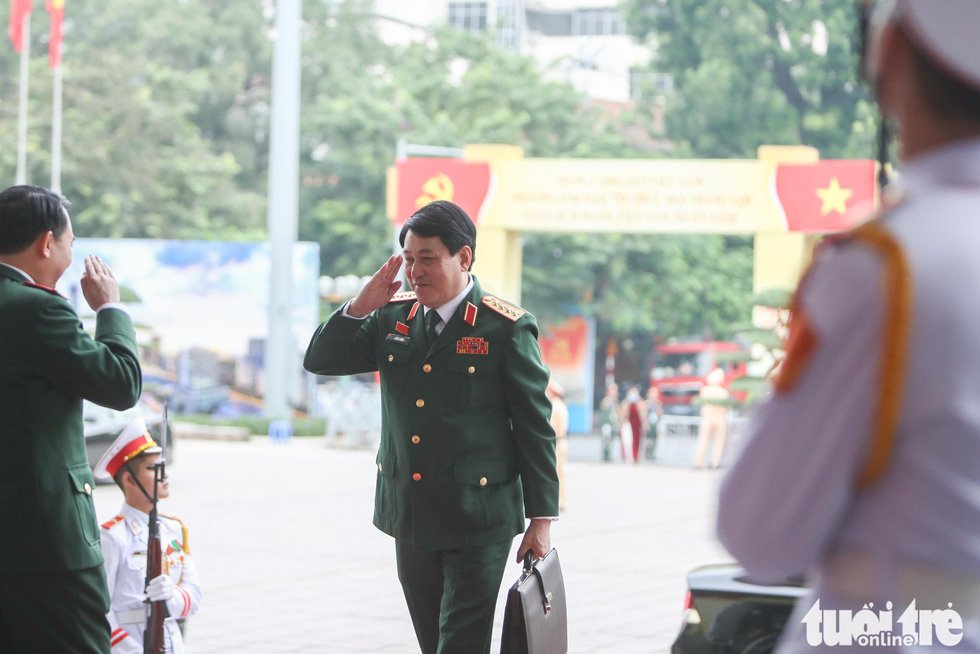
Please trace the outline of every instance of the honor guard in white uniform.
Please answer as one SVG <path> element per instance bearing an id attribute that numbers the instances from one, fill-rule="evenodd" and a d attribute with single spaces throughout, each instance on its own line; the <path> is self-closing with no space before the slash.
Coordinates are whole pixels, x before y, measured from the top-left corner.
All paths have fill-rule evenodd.
<path id="1" fill-rule="evenodd" d="M 107 615 L 111 630 L 111 654 L 142 654 L 148 613 L 148 601 L 165 601 L 170 616 L 164 620 L 164 651 L 170 654 L 180 654 L 185 651 L 181 632 L 175 620 L 196 614 L 200 607 L 202 596 L 195 563 L 189 552 L 187 529 L 178 518 L 159 515 L 160 538 L 163 574 L 146 584 L 146 573 L 149 527 L 149 512 L 152 507 L 153 463 L 159 460 L 161 449 L 147 432 L 143 419 L 137 417 L 126 427 L 95 468 L 96 479 L 114 479 L 124 492 L 125 501 L 118 515 L 101 525 L 101 541 L 110 596 L 110 609 Z M 157 487 L 158 499 L 169 497 L 169 482 L 165 479 Z"/>
<path id="2" fill-rule="evenodd" d="M 980 652 L 980 44 L 980 0 L 900 0 L 878 4 L 871 19 L 867 72 L 884 115 L 896 120 L 902 140 L 901 193 L 885 193 L 883 214 L 819 250 L 794 299 L 787 355 L 773 393 L 753 415 L 744 449 L 721 486 L 717 535 L 750 574 L 769 581 L 804 571 L 813 595 L 798 602 L 780 641 L 779 652 L 805 652 L 832 646 L 835 651 Z"/>

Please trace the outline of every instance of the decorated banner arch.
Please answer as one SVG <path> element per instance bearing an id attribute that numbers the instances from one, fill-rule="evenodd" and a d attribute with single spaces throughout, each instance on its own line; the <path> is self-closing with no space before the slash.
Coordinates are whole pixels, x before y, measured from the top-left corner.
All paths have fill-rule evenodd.
<path id="1" fill-rule="evenodd" d="M 417 209 L 434 200 L 450 200 L 461 206 L 478 226 L 480 254 L 474 267 L 483 287 L 519 304 L 521 284 L 520 234 L 524 232 L 579 233 L 745 234 L 755 236 L 754 288 L 758 292 L 773 288 L 793 289 L 810 255 L 814 235 L 847 230 L 871 214 L 876 202 L 876 163 L 872 160 L 820 160 L 816 149 L 799 146 L 762 146 L 757 160 L 676 160 L 524 159 L 519 149 L 512 146 L 467 145 L 462 159 L 411 158 L 398 161 L 389 171 L 387 212 L 397 231 Z M 593 331 L 584 323 L 570 324 L 543 338 L 543 353 L 553 368 L 573 375 L 579 361 L 587 361 Z M 581 370 L 582 395 L 591 397 L 592 373 Z M 580 385 L 565 376 L 561 384 L 574 388 Z"/>
<path id="2" fill-rule="evenodd" d="M 846 230 L 870 214 L 876 201 L 876 163 L 872 160 L 819 160 L 817 150 L 801 146 L 762 146 L 757 160 L 680 160 L 524 159 L 513 146 L 467 146 L 463 159 L 410 158 L 398 161 L 389 172 L 388 214 L 397 229 L 422 205 L 437 199 L 451 200 L 463 207 L 479 226 L 481 255 L 476 266 L 484 285 L 517 302 L 520 298 L 520 247 L 515 247 L 522 232 L 585 233 L 746 234 L 756 235 L 756 266 L 754 284 L 757 292 L 772 287 L 792 288 L 809 254 L 810 235 Z"/>

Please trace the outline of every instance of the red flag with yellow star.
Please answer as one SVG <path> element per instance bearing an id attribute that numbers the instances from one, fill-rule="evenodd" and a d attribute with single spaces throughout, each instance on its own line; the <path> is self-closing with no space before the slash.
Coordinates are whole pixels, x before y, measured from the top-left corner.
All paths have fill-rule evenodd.
<path id="1" fill-rule="evenodd" d="M 33 4 L 33 0 L 12 0 L 11 4 L 9 28 L 9 35 L 12 42 L 17 53 L 22 53 L 24 46 L 24 40 L 23 27 L 24 17 L 32 12 Z"/>
<path id="2" fill-rule="evenodd" d="M 812 233 L 823 233 L 849 229 L 862 219 L 867 217 L 873 208 L 875 189 L 875 161 L 826 160 L 813 164 L 781 164 L 776 169 L 773 186 L 774 200 L 788 230 Z"/>
<path id="3" fill-rule="evenodd" d="M 63 31 L 64 9 L 65 0 L 46 0 L 46 8 L 51 16 L 49 47 L 49 66 L 54 69 L 61 64 L 61 49 L 63 37 Z"/>

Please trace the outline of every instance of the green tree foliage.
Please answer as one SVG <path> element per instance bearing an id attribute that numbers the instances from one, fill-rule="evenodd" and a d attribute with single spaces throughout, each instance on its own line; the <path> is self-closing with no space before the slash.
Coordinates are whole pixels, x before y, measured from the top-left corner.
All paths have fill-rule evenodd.
<path id="1" fill-rule="evenodd" d="M 656 53 L 650 67 L 657 71 L 672 74 L 675 90 L 667 103 L 667 136 L 674 141 L 681 156 L 754 158 L 758 144 L 803 144 L 818 148 L 823 158 L 868 158 L 873 156 L 874 116 L 866 90 L 856 77 L 856 4 L 851 0 L 624 0 L 623 9 L 630 32 L 649 43 Z"/>
<path id="2" fill-rule="evenodd" d="M 603 333 L 638 334 L 726 339 L 732 335 L 731 324 L 748 319 L 753 264 L 751 244 L 747 237 L 636 235 L 537 235 L 529 236 L 524 251 L 523 299 L 525 304 L 547 317 L 549 322 L 579 311 L 598 320 Z"/>
<path id="3" fill-rule="evenodd" d="M 268 71 L 267 60 L 249 62 L 250 52 L 263 33 L 261 12 L 237 12 L 225 3 L 109 0 L 97 3 L 76 3 L 67 7 L 64 68 L 63 192 L 72 200 L 75 231 L 79 236 L 179 238 L 257 238 L 264 234 L 264 199 L 251 185 L 241 185 L 242 161 L 227 144 L 223 127 L 227 114 L 226 106 L 246 90 L 250 62 Z M 47 185 L 50 167 L 51 77 L 46 56 L 32 57 L 31 98 L 30 181 Z M 6 153 L 16 152 L 16 75 L 2 75 L 1 149 Z M 34 52 L 44 51 L 48 21 L 42 5 L 35 7 L 32 29 Z M 16 70 L 17 55 L 4 47 L 0 63 L 5 71 Z M 13 179 L 13 155 L 0 158 L 0 176 Z"/>
<path id="4" fill-rule="evenodd" d="M 328 274 L 372 274 L 391 252 L 391 228 L 384 214 L 385 169 L 393 163 L 397 139 L 420 144 L 460 147 L 468 143 L 504 143 L 522 146 L 527 156 L 623 156 L 626 151 L 621 137 L 596 111 L 585 108 L 582 97 L 567 85 L 547 81 L 529 58 L 508 54 L 493 45 L 492 40 L 448 29 L 436 32 L 431 39 L 404 46 L 388 46 L 378 38 L 373 18 L 362 4 L 352 3 L 330 9 L 314 4 L 305 14 L 303 95 L 306 108 L 303 117 L 303 206 L 310 208 L 300 223 L 300 237 L 321 242 L 323 265 Z"/>
<path id="5" fill-rule="evenodd" d="M 67 4 L 64 70 L 63 192 L 72 200 L 75 231 L 79 236 L 248 239 L 265 237 L 268 135 L 275 2 L 267 0 L 103 0 Z M 619 128 L 568 85 L 553 81 L 528 58 L 503 52 L 486 38 L 442 28 L 410 46 L 383 43 L 368 1 L 304 2 L 302 33 L 302 84 L 299 236 L 320 243 L 324 275 L 371 274 L 391 251 L 391 228 L 385 216 L 385 172 L 394 160 L 396 140 L 447 146 L 493 142 L 520 145 L 528 157 L 649 157 L 629 145 Z M 547 326 L 574 312 L 598 317 L 602 329 L 624 333 L 651 332 L 665 336 L 726 335 L 729 323 L 747 318 L 751 263 L 751 246 L 745 238 L 721 237 L 529 234 L 525 246 L 525 303 Z M 689 36 L 675 29 L 676 51 L 661 47 L 659 65 L 667 61 L 679 81 L 700 79 L 713 103 L 680 105 L 671 120 L 703 123 L 709 144 L 699 146 L 692 126 L 679 135 L 697 155 L 754 156 L 754 147 L 800 128 L 773 83 L 765 83 L 758 64 L 772 44 L 755 42 L 729 61 L 684 52 L 725 52 L 724 20 L 711 27 L 691 23 Z M 42 4 L 35 3 L 32 37 L 29 179 L 46 186 L 50 167 L 51 74 L 45 56 L 48 22 Z M 17 56 L 10 47 L 1 47 L 0 62 L 0 178 L 13 182 L 16 152 Z M 765 25 L 758 11 L 750 11 L 737 22 L 746 33 Z M 805 96 L 814 108 L 805 122 L 812 133 L 830 133 L 834 126 L 816 129 L 818 99 Z M 701 62 L 723 69 L 734 104 Z M 838 12 L 822 17 L 835 40 L 844 28 L 830 28 Z M 829 102 L 824 110 L 855 118 Z M 750 106 L 726 117 L 746 97 Z M 802 21 L 786 27 L 795 39 Z M 752 122 L 744 117 L 771 105 Z M 720 128 L 727 119 L 731 134 Z"/>

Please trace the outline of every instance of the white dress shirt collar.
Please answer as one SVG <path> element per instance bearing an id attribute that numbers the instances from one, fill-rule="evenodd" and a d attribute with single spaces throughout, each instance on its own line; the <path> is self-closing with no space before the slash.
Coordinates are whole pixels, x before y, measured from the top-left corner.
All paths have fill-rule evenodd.
<path id="1" fill-rule="evenodd" d="M 469 282 L 461 293 L 448 302 L 434 309 L 438 312 L 442 321 L 440 326 L 443 327 L 447 324 L 465 298 L 474 287 L 474 281 L 472 275 L 469 275 Z M 433 309 L 425 308 L 423 317 L 427 315 Z M 437 327 L 437 332 L 441 332 L 440 327 Z"/>
<path id="2" fill-rule="evenodd" d="M 16 267 L 6 263 L 0 262 L 0 264 L 17 272 L 27 279 L 27 281 L 34 283 L 35 281 L 31 276 L 22 270 Z"/>

